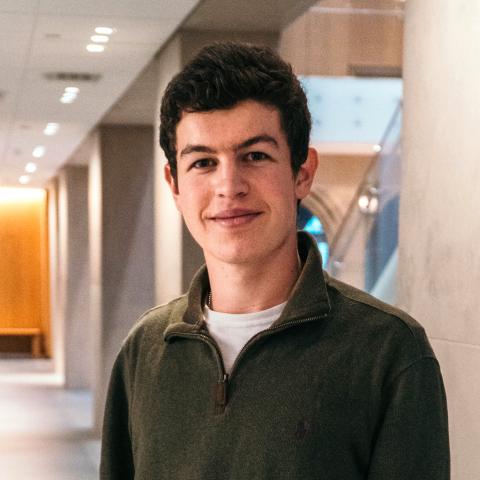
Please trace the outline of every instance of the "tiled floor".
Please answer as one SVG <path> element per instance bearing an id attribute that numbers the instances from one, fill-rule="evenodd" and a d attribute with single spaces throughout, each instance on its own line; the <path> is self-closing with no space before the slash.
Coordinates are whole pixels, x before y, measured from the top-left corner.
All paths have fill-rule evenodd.
<path id="1" fill-rule="evenodd" d="M 91 434 L 92 418 L 92 395 L 86 391 L 67 391 L 61 387 L 61 378 L 53 373 L 51 362 L 47 360 L 11 359 L 0 359 L 0 480 L 93 480 L 98 478 L 98 470 L 100 441 Z"/>

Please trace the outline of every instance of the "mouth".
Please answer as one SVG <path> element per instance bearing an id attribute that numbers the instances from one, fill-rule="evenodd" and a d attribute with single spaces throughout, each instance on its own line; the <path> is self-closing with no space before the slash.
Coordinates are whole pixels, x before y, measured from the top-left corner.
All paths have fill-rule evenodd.
<path id="1" fill-rule="evenodd" d="M 250 210 L 246 209 L 232 209 L 219 212 L 208 218 L 217 224 L 223 226 L 228 227 L 232 227 L 244 225 L 248 224 L 252 222 L 263 213 L 259 211 Z"/>

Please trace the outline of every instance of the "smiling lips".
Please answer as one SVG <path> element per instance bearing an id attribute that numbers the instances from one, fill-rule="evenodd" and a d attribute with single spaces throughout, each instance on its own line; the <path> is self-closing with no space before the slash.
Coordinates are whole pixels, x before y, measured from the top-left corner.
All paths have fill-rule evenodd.
<path id="1" fill-rule="evenodd" d="M 225 210 L 218 213 L 211 217 L 209 219 L 222 226 L 231 227 L 245 225 L 251 222 L 259 216 L 262 212 L 252 210 L 244 209 L 231 209 L 229 210 Z"/>

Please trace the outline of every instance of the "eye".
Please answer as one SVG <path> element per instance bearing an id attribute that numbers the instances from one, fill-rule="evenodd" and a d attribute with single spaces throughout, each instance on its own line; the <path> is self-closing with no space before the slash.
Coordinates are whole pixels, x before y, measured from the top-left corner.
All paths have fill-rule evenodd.
<path id="1" fill-rule="evenodd" d="M 214 166 L 215 164 L 214 159 L 205 158 L 197 160 L 191 164 L 190 169 L 203 169 Z"/>
<path id="2" fill-rule="evenodd" d="M 262 152 L 255 151 L 247 153 L 246 158 L 248 160 L 254 161 L 254 162 L 268 159 L 269 157 L 268 155 Z"/>

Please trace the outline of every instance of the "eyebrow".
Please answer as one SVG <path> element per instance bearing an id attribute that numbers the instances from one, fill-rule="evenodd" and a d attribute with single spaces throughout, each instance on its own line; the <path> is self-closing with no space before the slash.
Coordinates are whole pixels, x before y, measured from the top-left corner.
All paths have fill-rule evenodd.
<path id="1" fill-rule="evenodd" d="M 233 146 L 233 150 L 236 151 L 244 149 L 254 145 L 258 143 L 269 143 L 273 145 L 278 149 L 278 142 L 270 135 L 265 134 L 263 135 L 258 135 L 250 138 L 244 141 L 239 144 Z M 188 144 L 180 153 L 180 157 L 193 153 L 204 153 L 215 154 L 216 150 L 204 145 L 192 145 Z"/>
<path id="2" fill-rule="evenodd" d="M 278 142 L 272 136 L 265 134 L 264 135 L 260 135 L 252 137 L 243 142 L 238 145 L 234 146 L 234 150 L 237 151 L 242 149 L 247 148 L 258 143 L 269 143 L 273 145 L 277 148 L 278 148 Z"/>

